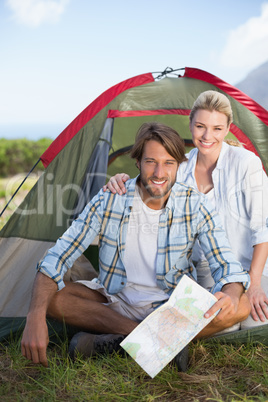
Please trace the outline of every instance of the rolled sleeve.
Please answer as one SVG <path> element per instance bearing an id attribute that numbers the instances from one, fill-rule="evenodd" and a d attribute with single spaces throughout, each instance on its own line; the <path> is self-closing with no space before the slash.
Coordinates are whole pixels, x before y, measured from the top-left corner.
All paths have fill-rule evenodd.
<path id="1" fill-rule="evenodd" d="M 241 283 L 243 286 L 245 291 L 249 290 L 250 282 L 250 275 L 246 272 L 248 271 L 243 271 L 239 274 L 232 274 L 228 275 L 217 282 L 210 290 L 213 294 L 222 290 L 222 287 L 227 284 L 234 283 Z"/>
<path id="2" fill-rule="evenodd" d="M 85 208 L 78 218 L 74 221 L 70 227 L 57 241 L 54 247 L 48 250 L 44 258 L 37 264 L 37 270 L 55 281 L 59 290 L 63 289 L 65 285 L 63 279 L 65 273 L 89 246 L 99 232 L 101 225 L 102 206 L 98 194 Z"/>
<path id="3" fill-rule="evenodd" d="M 244 186 L 243 191 L 245 206 L 249 220 L 249 224 L 251 231 L 251 240 L 252 246 L 268 241 L 268 180 L 261 163 L 260 159 L 253 155 L 247 162 L 245 169 Z"/>
<path id="4" fill-rule="evenodd" d="M 252 235 L 252 246 L 263 243 L 268 242 L 268 227 L 260 231 L 256 232 L 255 231 Z M 268 224 L 268 217 L 267 219 L 267 226 Z"/>
<path id="5" fill-rule="evenodd" d="M 209 202 L 205 201 L 200 206 L 200 221 L 198 229 L 198 238 L 201 247 L 209 264 L 212 276 L 215 282 L 215 284 L 211 290 L 212 293 L 220 291 L 225 284 L 232 283 L 242 283 L 246 291 L 249 288 L 250 282 L 249 274 L 243 269 L 239 261 L 236 260 L 232 252 L 224 230 L 223 229 L 219 216 L 212 208 Z"/>
<path id="6" fill-rule="evenodd" d="M 62 290 L 65 286 L 64 282 L 61 276 L 54 270 L 53 270 L 51 266 L 46 264 L 42 262 L 43 265 L 38 264 L 37 267 L 38 272 L 40 272 L 56 282 L 58 289 L 58 290 Z"/>

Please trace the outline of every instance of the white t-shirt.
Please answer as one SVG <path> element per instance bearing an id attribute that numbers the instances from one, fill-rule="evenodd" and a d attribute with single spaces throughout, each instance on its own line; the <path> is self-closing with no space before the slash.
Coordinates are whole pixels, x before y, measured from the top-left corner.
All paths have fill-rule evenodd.
<path id="1" fill-rule="evenodd" d="M 153 302 L 160 301 L 168 299 L 168 295 L 161 289 L 157 286 L 156 277 L 156 267 L 157 247 L 159 220 L 162 210 L 154 210 L 148 207 L 142 200 L 136 186 L 132 209 L 130 215 L 126 240 L 126 245 L 124 255 L 124 264 L 127 276 L 127 286 L 119 293 L 120 297 L 128 303 L 135 306 L 143 306 Z"/>

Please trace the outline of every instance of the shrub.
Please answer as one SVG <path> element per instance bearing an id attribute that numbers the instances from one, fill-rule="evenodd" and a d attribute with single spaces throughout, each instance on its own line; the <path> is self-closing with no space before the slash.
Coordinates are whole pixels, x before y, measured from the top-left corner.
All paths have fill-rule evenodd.
<path id="1" fill-rule="evenodd" d="M 13 175 L 24 172 L 28 172 L 34 165 L 38 160 L 43 153 L 48 147 L 51 144 L 52 140 L 48 138 L 43 138 L 36 141 L 25 139 L 14 139 L 10 140 L 2 138 L 0 141 L 0 177 L 5 177 Z M 42 171 L 43 165 L 42 167 L 40 163 L 40 168 Z"/>

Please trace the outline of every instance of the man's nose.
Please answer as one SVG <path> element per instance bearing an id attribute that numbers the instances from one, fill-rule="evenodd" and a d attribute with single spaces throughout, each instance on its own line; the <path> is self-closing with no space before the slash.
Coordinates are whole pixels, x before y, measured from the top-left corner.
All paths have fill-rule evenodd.
<path id="1" fill-rule="evenodd" d="M 154 175 L 159 178 L 161 178 L 165 176 L 164 173 L 164 166 L 163 168 L 162 164 L 157 164 L 155 167 Z"/>

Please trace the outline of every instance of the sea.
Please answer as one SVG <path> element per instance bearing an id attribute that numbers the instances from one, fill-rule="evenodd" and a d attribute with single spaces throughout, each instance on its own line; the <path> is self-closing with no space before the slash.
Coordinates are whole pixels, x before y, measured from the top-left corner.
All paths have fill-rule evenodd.
<path id="1" fill-rule="evenodd" d="M 25 138 L 31 140 L 37 140 L 43 138 L 49 138 L 53 140 L 66 128 L 69 122 L 65 124 L 41 124 L 43 123 L 35 124 L 0 124 L 0 138 L 12 139 L 16 139 Z"/>

